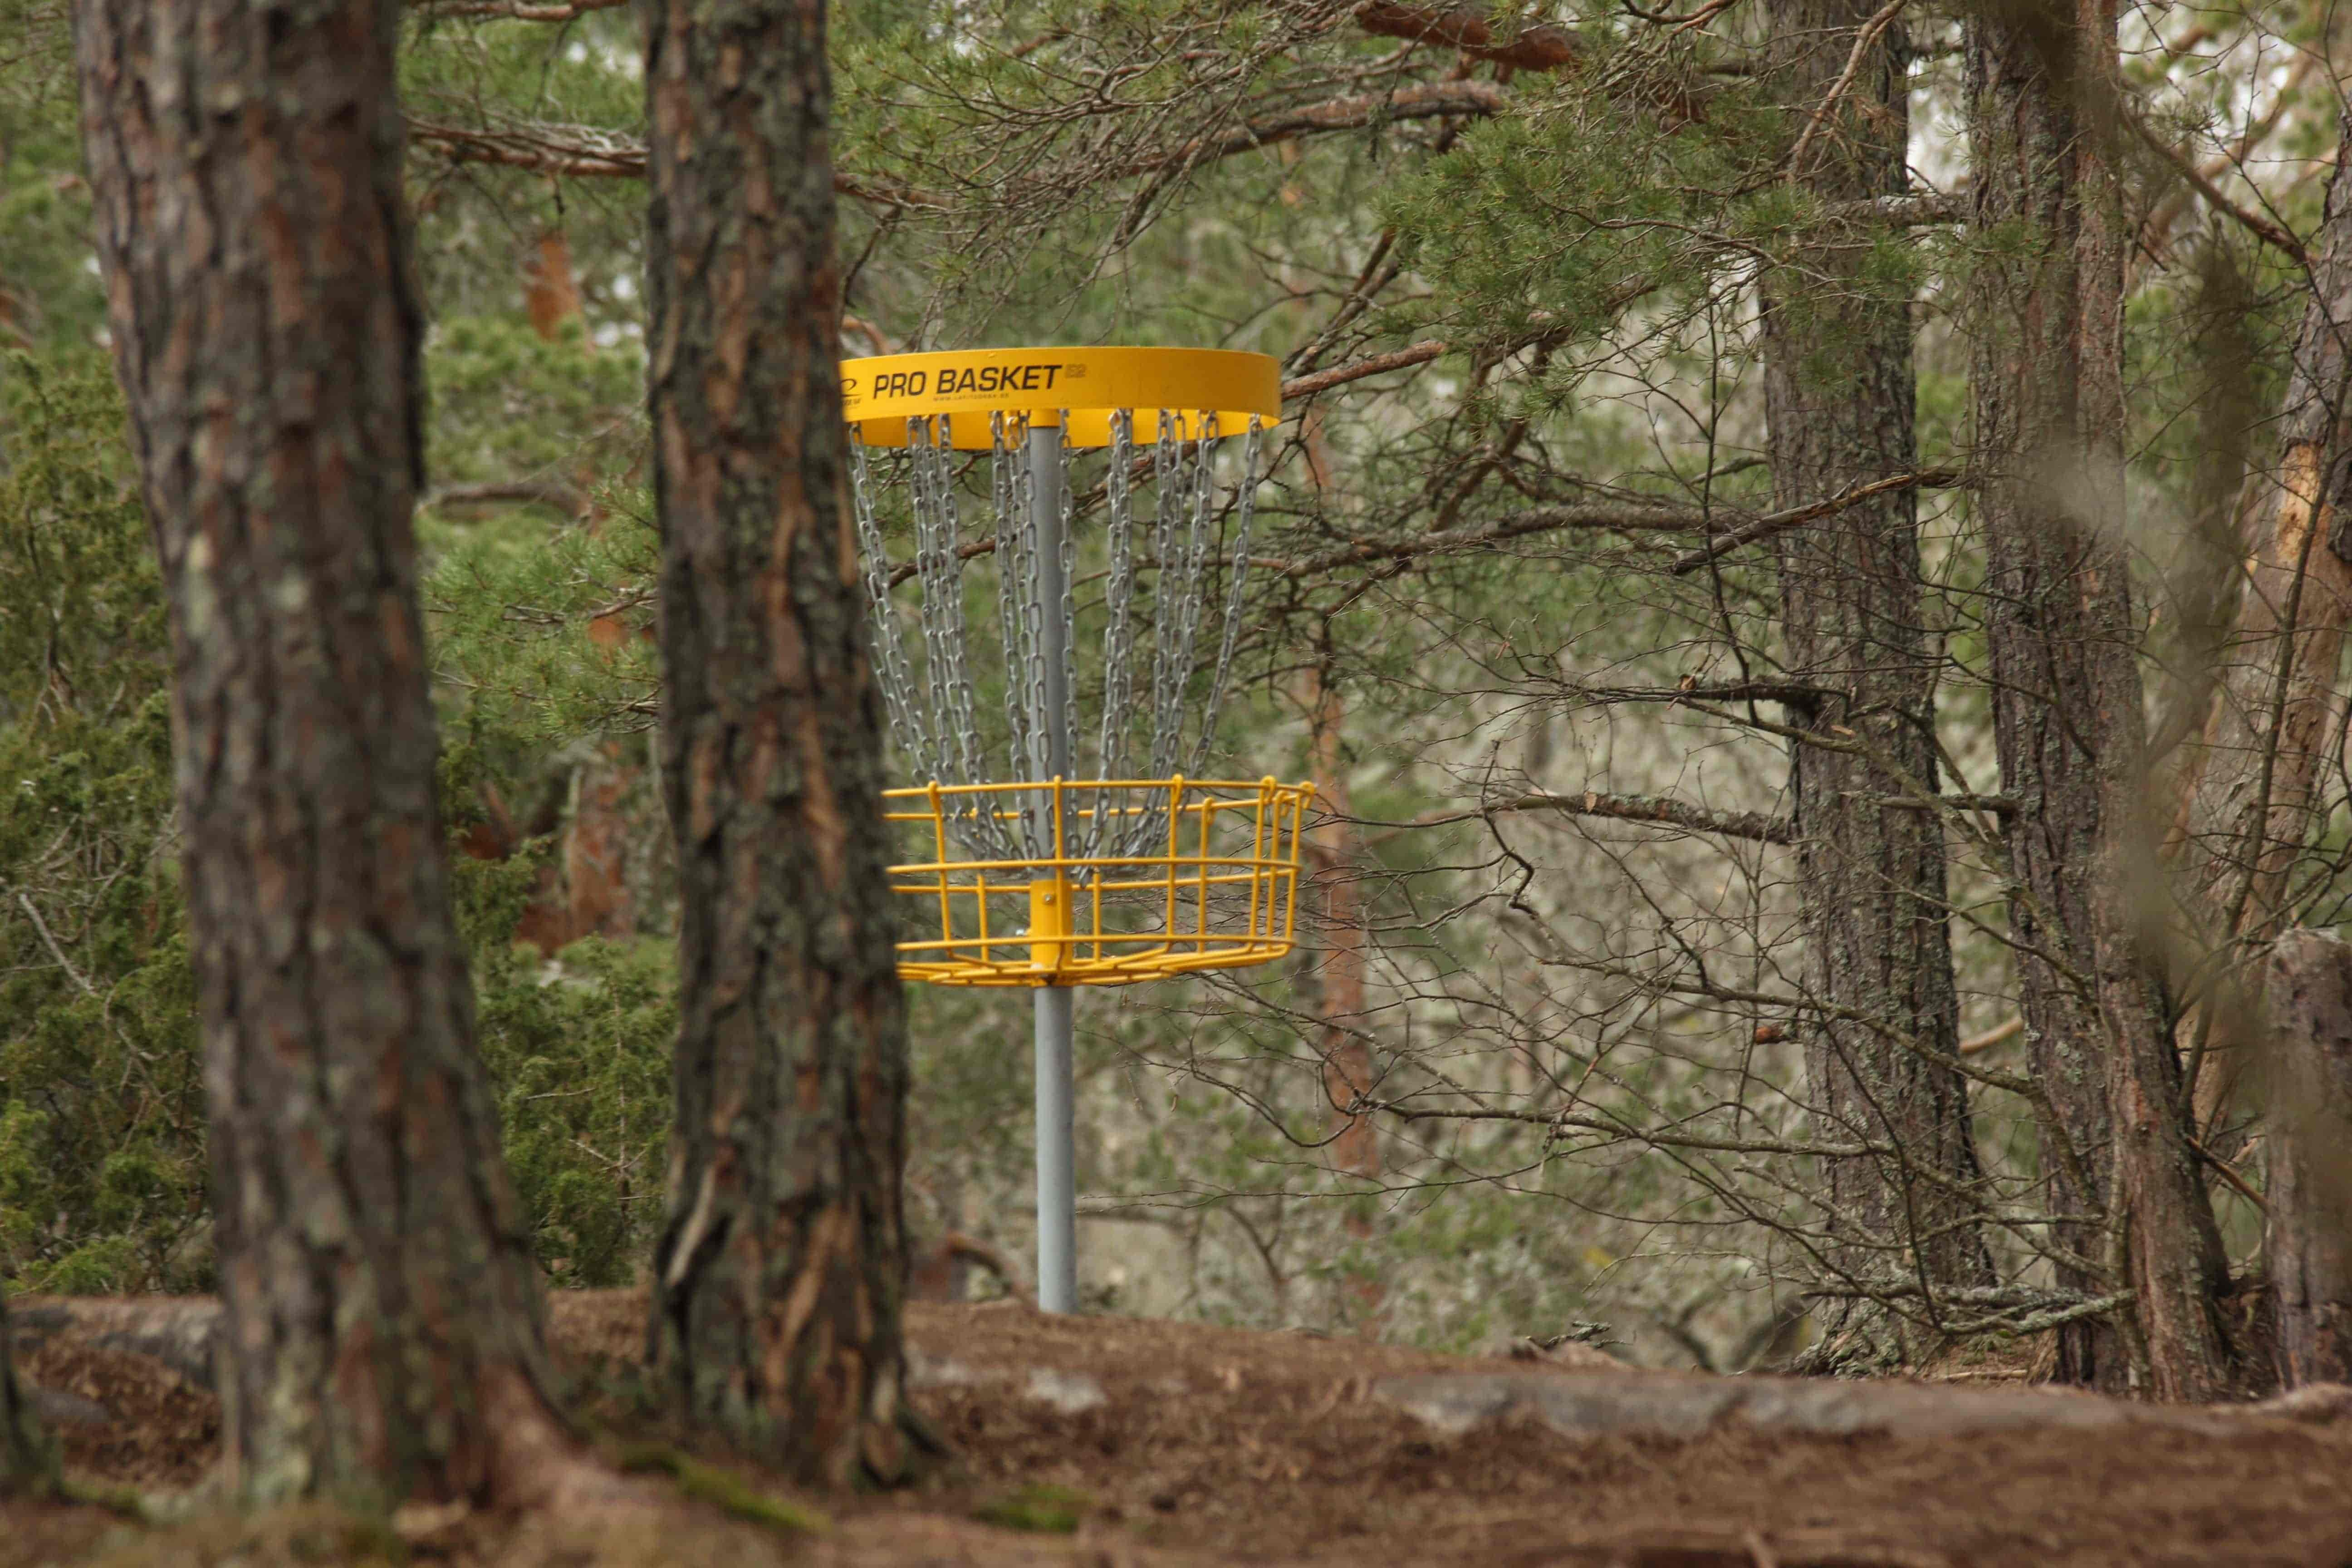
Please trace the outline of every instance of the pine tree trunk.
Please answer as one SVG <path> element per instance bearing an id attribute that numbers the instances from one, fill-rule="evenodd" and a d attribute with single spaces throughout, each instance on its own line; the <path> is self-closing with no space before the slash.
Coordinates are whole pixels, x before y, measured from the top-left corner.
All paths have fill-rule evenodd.
<path id="1" fill-rule="evenodd" d="M 16 1375 L 5 1297 L 0 1297 L 0 1498 L 46 1489 L 54 1479 L 54 1455 L 26 1387 Z"/>
<path id="2" fill-rule="evenodd" d="M 1981 1286 L 1992 1282 L 1990 1258 L 1972 1215 L 1980 1173 L 1958 1055 L 1958 1007 L 1948 925 L 1944 825 L 1932 811 L 1887 809 L 1888 797 L 1938 789 L 1934 708 L 1937 653 L 1923 620 L 1915 491 L 1902 490 L 1781 536 L 1779 572 L 1789 673 L 1838 694 L 1789 718 L 1821 742 L 1792 746 L 1791 779 L 1811 994 L 1826 1007 L 1851 1011 L 1816 1023 L 1806 1047 L 1809 1093 L 1825 1137 L 1888 1146 L 1889 1158 L 1829 1163 L 1830 1264 L 1846 1285 Z M 1823 231 L 1764 285 L 1765 405 L 1777 506 L 1794 506 L 1917 467 L 1910 301 L 1864 277 L 1876 235 L 1861 227 Z M 1803 124 L 1821 111 L 1795 174 L 1826 204 L 1858 203 L 1906 190 L 1908 125 L 1907 47 L 1900 23 L 1884 23 L 1837 105 L 1827 99 L 1879 6 L 1874 0 L 1774 0 L 1769 13 L 1783 99 Z"/>
<path id="3" fill-rule="evenodd" d="M 666 797 L 679 851 L 681 998 L 667 1220 L 656 1251 L 650 1348 L 660 1375 L 688 1412 L 810 1480 L 898 1479 L 908 1468 L 900 1315 L 908 1272 L 901 1191 L 908 1059 L 887 881 L 880 707 L 865 649 L 837 360 L 841 300 L 827 136 L 828 90 L 822 5 L 770 0 L 638 0 L 646 37 L 652 196 L 648 277 L 655 492 L 664 536 L 662 757 Z"/>
<path id="4" fill-rule="evenodd" d="M 2214 704 L 2200 744 L 2189 763 L 2179 824 L 2190 898 L 2215 940 L 2265 939 L 2291 914 L 2284 907 L 2289 875 L 2316 827 L 2312 810 L 2322 768 L 2333 752 L 2340 706 L 2337 673 L 2347 622 L 2352 620 L 2352 189 L 2343 172 L 2352 154 L 2352 115 L 2346 115 L 2328 183 L 2324 222 L 2310 246 L 2315 264 L 2278 425 L 2277 478 L 2262 502 L 2233 628 L 2219 652 Z"/>
<path id="5" fill-rule="evenodd" d="M 2299 929 L 2280 937 L 2267 954 L 2265 992 L 2271 1037 L 2267 1051 L 2269 1156 L 2265 1250 L 2277 1302 L 2277 1375 L 2288 1388 L 2318 1382 L 2352 1382 L 2352 946 L 2331 934 Z"/>
<path id="6" fill-rule="evenodd" d="M 534 1487 L 560 1427 L 546 1392 L 539 1284 L 501 1159 L 495 1110 L 474 1046 L 469 981 L 450 914 L 410 511 L 420 479 L 419 304 L 409 263 L 390 0 L 329 0 L 299 8 L 236 0 L 90 0 L 75 7 L 84 133 L 112 338 L 171 610 L 177 797 L 205 1054 L 215 1247 L 224 1307 L 223 1442 L 232 1490 L 255 1502 L 319 1492 L 362 1500 L 514 1498 Z"/>
<path id="7" fill-rule="evenodd" d="M 1989 0 L 1969 14 L 1968 70 L 1978 258 L 1970 302 L 1979 508 L 1988 554 L 1986 629 L 2002 787 L 2018 804 L 2007 825 L 2011 930 L 2053 1212 L 2076 1217 L 2051 1227 L 2061 1284 L 2093 1296 L 2123 1288 L 2137 1293 L 2126 1320 L 2083 1319 L 2061 1330 L 2061 1376 L 2113 1388 L 2138 1384 L 2163 1398 L 2210 1398 L 2230 1385 L 2230 1358 L 2216 1304 L 2227 1276 L 2214 1220 L 2190 1148 L 2158 942 L 2164 901 L 2150 868 L 2142 689 L 2122 512 L 2122 220 L 2116 167 L 2115 0 L 2045 7 L 2035 0 Z"/>

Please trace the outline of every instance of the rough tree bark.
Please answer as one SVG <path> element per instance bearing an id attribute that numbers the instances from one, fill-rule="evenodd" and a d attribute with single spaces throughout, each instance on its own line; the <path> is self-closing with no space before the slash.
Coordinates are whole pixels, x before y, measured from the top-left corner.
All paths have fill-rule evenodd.
<path id="1" fill-rule="evenodd" d="M 2060 1330 L 2063 1378 L 2187 1399 L 2216 1396 L 2231 1385 L 2231 1358 L 2218 1307 L 2227 1268 L 2190 1146 L 2159 951 L 2162 909 L 2146 816 L 2146 742 L 2128 560 L 2122 531 L 2122 218 L 2116 165 L 2116 0 L 2049 6 L 2035 0 L 1983 0 L 1969 13 L 1967 74 L 1978 258 L 1969 304 L 1979 503 L 1988 555 L 1986 627 L 2002 789 L 2019 803 L 2006 825 L 2011 929 L 2032 1072 L 2046 1099 L 2040 1131 L 2053 1212 L 2079 1218 L 2051 1226 L 2062 1284 L 2095 1295 L 2123 1285 L 2137 1294 L 2124 1319 L 2081 1320 Z"/>
<path id="2" fill-rule="evenodd" d="M 2328 184 L 2322 227 L 2308 247 L 2314 265 L 2278 425 L 2279 456 L 2255 521 L 2234 623 L 2217 657 L 2214 700 L 2200 744 L 2188 762 L 2175 830 L 2192 908 L 2208 921 L 2212 940 L 2264 942 L 2290 914 L 2285 903 L 2290 874 L 2315 830 L 2312 810 L 2322 770 L 2332 752 L 2339 698 L 2338 668 L 2352 600 L 2352 200 L 2343 166 L 2352 156 L 2352 115 L 2346 115 Z"/>
<path id="3" fill-rule="evenodd" d="M 500 1155 L 497 1119 L 474 1044 L 469 983 L 449 908 L 410 512 L 421 477 L 419 303 L 410 268 L 390 0 L 92 0 L 75 8 L 84 134 L 115 353 L 171 609 L 177 796 L 205 1055 L 215 1238 L 226 1318 L 222 1436 L 231 1490 L 252 1501 L 324 1492 L 360 1500 L 519 1498 L 544 1485 L 563 1433 L 547 1392 L 540 1288 Z"/>
<path id="4" fill-rule="evenodd" d="M 836 354 L 841 300 L 828 148 L 824 11 L 817 0 L 637 0 L 646 41 L 651 186 L 648 279 L 655 492 L 662 532 L 662 765 L 679 861 L 681 1004 L 667 1222 L 656 1249 L 649 1348 L 659 1374 L 688 1412 L 810 1480 L 898 1479 L 908 1469 L 913 1420 L 902 1405 L 901 1303 L 908 1276 L 901 1190 L 908 1060 L 887 884 L 880 704 L 866 656 Z"/>
<path id="5" fill-rule="evenodd" d="M 46 1489 L 54 1478 L 54 1455 L 26 1388 L 19 1381 L 15 1371 L 5 1298 L 0 1296 L 0 1498 Z"/>
<path id="6" fill-rule="evenodd" d="M 2266 1253 L 2277 1300 L 2276 1374 L 2288 1388 L 2316 1382 L 2352 1382 L 2352 947 L 2332 934 L 2299 929 L 2278 938 L 2267 953 L 2263 979 L 2271 1036 L 2264 1064 L 2270 1103 Z"/>
<path id="7" fill-rule="evenodd" d="M 1791 712 L 1789 722 L 1820 740 L 1792 746 L 1791 785 L 1811 994 L 1826 1005 L 1891 1023 L 1901 1034 L 1824 1018 L 1805 1043 L 1809 1089 L 1815 1113 L 1840 1139 L 1859 1137 L 1895 1148 L 1895 1160 L 1832 1162 L 1826 1176 L 1833 1242 L 1823 1262 L 1846 1286 L 1911 1285 L 1927 1290 L 1991 1283 L 1991 1265 L 1966 1191 L 1981 1178 L 1958 1055 L 1958 1003 L 1949 943 L 1944 825 L 1931 811 L 1885 809 L 1873 801 L 1939 786 L 1933 711 L 1937 654 L 1923 620 L 1916 491 L 1905 489 L 1780 537 L 1778 566 L 1789 674 L 1839 696 Z M 1815 236 L 1763 287 L 1766 411 L 1776 506 L 1792 506 L 1917 468 L 1910 300 L 1866 279 L 1874 233 L 1839 226 Z M 1906 190 L 1909 116 L 1906 34 L 1873 0 L 1773 0 L 1768 13 L 1781 98 L 1811 131 L 1791 175 L 1827 203 L 1853 206 Z"/>

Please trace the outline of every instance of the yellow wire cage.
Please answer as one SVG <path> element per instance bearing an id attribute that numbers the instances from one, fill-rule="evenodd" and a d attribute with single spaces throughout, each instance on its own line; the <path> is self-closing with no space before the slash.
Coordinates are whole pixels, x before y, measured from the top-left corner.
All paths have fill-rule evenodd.
<path id="1" fill-rule="evenodd" d="M 886 791 L 887 815 L 911 860 L 889 867 L 892 891 L 903 898 L 913 932 L 898 942 L 901 977 L 933 984 L 1021 987 L 1121 984 L 1191 973 L 1263 964 L 1293 949 L 1303 821 L 1314 794 L 1309 784 L 1189 780 L 938 784 Z M 983 816 L 1016 836 L 1024 822 L 1040 822 L 1049 832 L 1050 855 L 1024 859 L 977 859 L 957 853 L 956 824 Z M 1133 836 L 1139 826 L 1150 834 L 1149 847 L 1130 854 L 1087 852 L 1087 845 Z"/>

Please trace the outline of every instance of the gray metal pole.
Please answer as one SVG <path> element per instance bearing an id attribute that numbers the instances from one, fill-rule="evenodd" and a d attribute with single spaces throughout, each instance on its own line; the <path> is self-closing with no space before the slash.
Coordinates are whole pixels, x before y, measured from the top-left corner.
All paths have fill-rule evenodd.
<path id="1" fill-rule="evenodd" d="M 1072 1076 L 1073 990 L 1059 986 L 1038 988 L 1034 994 L 1034 1033 L 1037 1207 L 1037 1300 L 1045 1311 L 1067 1313 L 1076 1310 L 1073 1080 Z"/>
<path id="2" fill-rule="evenodd" d="M 1041 987 L 1034 994 L 1035 1128 L 1037 1193 L 1037 1299 L 1042 1310 L 1067 1313 L 1076 1309 L 1076 1266 L 1073 1071 L 1073 992 L 1067 987 Z M 1037 550 L 1044 700 L 1032 726 L 1034 767 L 1040 779 L 1067 778 L 1071 769 L 1072 731 L 1065 669 L 1065 638 L 1060 429 L 1032 426 L 1028 443 L 1033 521 Z"/>

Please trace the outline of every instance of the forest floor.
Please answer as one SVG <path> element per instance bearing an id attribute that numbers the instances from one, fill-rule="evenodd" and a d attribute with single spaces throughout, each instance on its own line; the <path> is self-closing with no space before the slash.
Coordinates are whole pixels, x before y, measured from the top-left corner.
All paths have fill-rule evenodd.
<path id="1" fill-rule="evenodd" d="M 822 1533 L 664 1531 L 556 1547 L 509 1522 L 411 1521 L 392 1555 L 469 1568 L 780 1563 L 1152 1566 L 1277 1563 L 1477 1568 L 1559 1563 L 1665 1568 L 1954 1568 L 1968 1564 L 2352 1564 L 2352 1415 L 2344 1394 L 2284 1406 L 2170 1411 L 2025 1386 L 1999 1365 L 1962 1371 L 1948 1383 L 1722 1379 L 1628 1369 L 1574 1346 L 1559 1360 L 1472 1360 L 1345 1340 L 1127 1319 L 1043 1317 L 1019 1306 L 914 1306 L 908 1314 L 916 1402 L 958 1450 L 950 1475 L 897 1496 L 797 1500 L 831 1516 Z M 196 1483 L 215 1459 L 218 1412 L 211 1394 L 173 1365 L 81 1323 L 27 1339 L 40 1303 L 15 1303 L 24 1369 L 44 1390 L 79 1489 L 135 1488 L 152 1495 Z M 381 1541 L 293 1522 L 134 1526 L 100 1507 L 24 1503 L 0 1510 L 0 1568 L 99 1561 L 128 1568 L 229 1568 L 363 1560 Z M 554 1331 L 583 1410 L 603 1428 L 627 1428 L 642 1304 L 617 1291 L 559 1295 Z"/>

